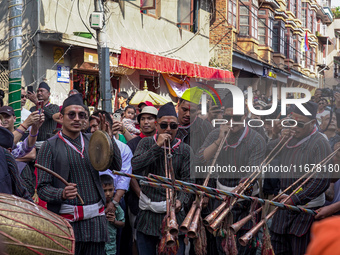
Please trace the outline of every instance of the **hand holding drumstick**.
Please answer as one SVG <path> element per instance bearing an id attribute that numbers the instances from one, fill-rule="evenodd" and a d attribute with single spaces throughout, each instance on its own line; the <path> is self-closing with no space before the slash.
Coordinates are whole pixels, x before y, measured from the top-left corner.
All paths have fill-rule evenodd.
<path id="1" fill-rule="evenodd" d="M 62 196 L 63 199 L 73 199 L 77 196 L 80 201 L 83 206 L 84 205 L 84 201 L 83 200 L 77 192 L 76 184 L 72 183 L 69 183 L 63 178 L 58 174 L 47 168 L 38 164 L 35 164 L 35 168 L 36 167 L 52 175 L 58 179 L 66 185 L 66 186 L 63 191 Z"/>

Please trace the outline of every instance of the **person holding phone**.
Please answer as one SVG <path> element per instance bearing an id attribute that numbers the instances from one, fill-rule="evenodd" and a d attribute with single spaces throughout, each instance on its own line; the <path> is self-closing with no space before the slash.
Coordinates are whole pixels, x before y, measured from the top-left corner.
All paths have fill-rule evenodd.
<path id="1" fill-rule="evenodd" d="M 41 110 L 44 114 L 45 116 L 45 120 L 40 129 L 39 128 L 39 133 L 37 139 L 37 141 L 45 141 L 53 131 L 56 127 L 58 123 L 53 120 L 53 115 L 58 112 L 59 112 L 59 106 L 55 104 L 51 104 L 50 99 L 50 89 L 49 85 L 45 82 L 41 82 L 38 87 L 37 93 L 28 91 L 28 99 L 33 102 L 36 106 L 33 107 L 29 110 L 32 112 L 37 110 Z M 43 101 L 40 104 L 39 101 Z"/>
<path id="2" fill-rule="evenodd" d="M 23 88 L 22 86 L 21 91 L 21 125 L 24 122 L 31 113 L 30 111 L 25 108 L 24 107 L 27 101 L 27 94 L 24 86 Z"/>

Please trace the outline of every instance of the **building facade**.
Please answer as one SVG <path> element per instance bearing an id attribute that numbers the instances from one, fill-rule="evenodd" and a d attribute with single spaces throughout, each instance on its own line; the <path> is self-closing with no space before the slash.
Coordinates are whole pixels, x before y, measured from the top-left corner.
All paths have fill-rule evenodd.
<path id="1" fill-rule="evenodd" d="M 326 51 L 327 45 L 331 45 L 332 41 L 328 39 L 328 27 L 333 23 L 333 17 L 330 7 L 330 1 L 302 0 L 266 0 L 262 1 L 254 0 L 217 0 L 215 16 L 219 23 L 225 20 L 225 25 L 230 31 L 230 36 L 225 45 L 215 45 L 219 41 L 224 41 L 220 38 L 211 37 L 210 45 L 213 50 L 212 58 L 218 61 L 230 63 L 238 86 L 246 89 L 249 85 L 265 94 L 271 94 L 271 88 L 284 86 L 293 87 L 305 87 L 312 91 L 319 86 L 324 77 L 324 73 L 320 72 L 325 65 Z M 223 56 L 220 51 L 225 51 L 225 55 L 229 56 L 232 51 L 232 62 L 227 58 L 215 59 L 216 55 Z M 305 39 L 309 40 L 307 45 Z"/>
<path id="2" fill-rule="evenodd" d="M 143 88 L 145 81 L 148 85 L 148 89 L 176 101 L 170 94 L 161 73 L 167 73 L 183 80 L 190 76 L 193 83 L 205 78 L 201 68 L 209 66 L 209 31 L 212 6 L 212 0 L 189 0 L 113 1 L 104 1 L 104 28 L 107 45 L 110 49 L 110 60 L 111 82 L 113 95 L 122 90 L 127 91 L 130 95 L 134 92 Z M 53 92 L 51 96 L 53 102 L 61 104 L 70 89 L 75 88 L 82 92 L 86 103 L 90 106 L 98 106 L 99 98 L 98 60 L 96 31 L 90 27 L 89 18 L 95 7 L 95 0 L 81 0 L 77 1 L 61 0 L 40 0 L 26 2 L 23 7 L 23 53 L 22 82 L 24 86 L 32 85 L 36 88 L 41 81 L 46 81 L 51 87 Z M 169 67 L 165 70 L 148 70 L 135 66 L 125 67 L 119 65 L 122 48 L 131 49 L 139 56 L 145 52 L 158 56 L 162 56 L 167 65 L 174 62 L 177 67 Z M 0 59 L 4 65 L 8 59 L 8 19 L 2 19 L 1 24 L 0 38 L 4 38 L 0 52 Z M 198 69 L 198 74 L 187 75 L 188 71 L 178 72 L 182 67 Z M 3 17 L 8 17 L 8 7 L 4 6 L 0 11 Z"/>

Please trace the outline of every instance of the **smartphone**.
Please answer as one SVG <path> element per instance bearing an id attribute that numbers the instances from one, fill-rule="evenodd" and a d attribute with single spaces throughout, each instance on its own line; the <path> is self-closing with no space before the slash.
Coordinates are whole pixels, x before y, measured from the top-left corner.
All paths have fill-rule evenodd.
<path id="1" fill-rule="evenodd" d="M 121 114 L 119 113 L 114 113 L 113 116 L 113 120 L 120 121 L 121 121 Z"/>
<path id="2" fill-rule="evenodd" d="M 37 110 L 39 111 L 39 115 L 41 113 L 43 108 L 44 102 L 45 101 L 38 101 L 37 106 Z"/>
<path id="3" fill-rule="evenodd" d="M 32 93 L 33 93 L 33 86 L 28 86 L 27 88 L 27 92 L 28 91 Z"/>

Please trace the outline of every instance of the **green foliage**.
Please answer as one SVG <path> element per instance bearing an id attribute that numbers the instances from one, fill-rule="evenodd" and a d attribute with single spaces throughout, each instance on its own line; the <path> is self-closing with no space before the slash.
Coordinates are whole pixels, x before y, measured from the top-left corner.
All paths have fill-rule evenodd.
<path id="1" fill-rule="evenodd" d="M 332 10 L 333 15 L 335 19 L 340 18 L 340 6 L 337 7 L 333 9 Z"/>

